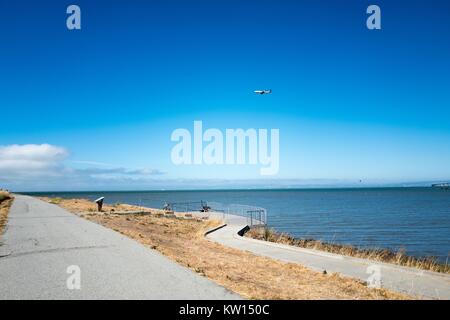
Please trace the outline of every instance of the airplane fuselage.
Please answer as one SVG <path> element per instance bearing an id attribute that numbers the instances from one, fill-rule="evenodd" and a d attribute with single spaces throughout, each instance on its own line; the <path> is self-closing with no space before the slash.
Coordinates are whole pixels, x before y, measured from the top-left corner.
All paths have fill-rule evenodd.
<path id="1" fill-rule="evenodd" d="M 254 92 L 258 94 L 269 94 L 273 92 L 270 90 L 255 90 Z"/>

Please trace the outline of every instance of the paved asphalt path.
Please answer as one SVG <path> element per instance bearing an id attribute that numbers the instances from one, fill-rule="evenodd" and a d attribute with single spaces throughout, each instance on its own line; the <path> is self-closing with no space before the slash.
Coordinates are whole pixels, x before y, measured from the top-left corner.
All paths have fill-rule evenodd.
<path id="1" fill-rule="evenodd" d="M 4 242 L 0 249 L 0 299 L 239 299 L 239 296 L 183 267 L 175 263 L 158 253 L 114 231 L 76 216 L 58 207 L 28 196 L 17 195 L 10 212 L 6 232 L 0 240 Z M 77 265 L 81 272 L 80 290 L 75 289 L 69 290 L 67 286 L 67 279 L 72 275 L 67 273 L 67 267 Z"/>
<path id="2" fill-rule="evenodd" d="M 255 254 L 287 262 L 297 263 L 317 271 L 335 272 L 367 282 L 372 274 L 373 283 L 395 291 L 406 293 L 420 298 L 431 299 L 450 299 L 450 275 L 403 267 L 391 264 L 382 263 L 324 252 L 268 242 L 239 236 L 238 232 L 247 226 L 247 218 L 227 214 L 225 221 L 227 225 L 220 229 L 207 235 L 208 238 L 223 245 L 251 252 Z M 378 274 L 380 282 L 376 281 Z M 218 218 L 222 214 L 216 214 Z"/>

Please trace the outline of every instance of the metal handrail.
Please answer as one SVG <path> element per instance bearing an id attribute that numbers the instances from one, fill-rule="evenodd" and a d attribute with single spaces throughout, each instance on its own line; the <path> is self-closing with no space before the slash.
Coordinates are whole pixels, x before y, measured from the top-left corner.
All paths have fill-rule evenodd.
<path id="1" fill-rule="evenodd" d="M 204 212 L 211 211 L 223 213 L 223 218 L 225 219 L 227 215 L 233 215 L 242 216 L 247 219 L 247 223 L 250 227 L 257 226 L 262 226 L 267 225 L 267 210 L 264 208 L 253 206 L 238 204 L 225 204 L 217 202 L 209 202 L 201 200 L 201 201 L 174 202 L 164 204 L 164 210 L 183 212 L 203 211 Z"/>
<path id="2" fill-rule="evenodd" d="M 208 206 L 214 211 L 226 212 L 226 214 L 241 216 L 245 217 L 247 219 L 247 223 L 250 227 L 255 226 L 262 226 L 267 225 L 267 210 L 264 208 L 253 206 L 238 204 L 231 204 L 225 205 L 221 203 L 213 202 L 208 202 Z"/>

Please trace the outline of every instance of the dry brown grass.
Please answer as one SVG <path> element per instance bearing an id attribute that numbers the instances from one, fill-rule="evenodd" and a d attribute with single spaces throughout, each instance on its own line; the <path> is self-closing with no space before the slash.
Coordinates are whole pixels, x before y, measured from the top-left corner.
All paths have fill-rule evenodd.
<path id="1" fill-rule="evenodd" d="M 219 225 L 220 221 L 209 221 L 190 219 L 170 218 L 164 217 L 158 210 L 148 209 L 153 214 L 145 215 L 123 215 L 95 213 L 85 214 L 86 200 L 73 200 L 67 201 L 61 200 L 60 205 L 90 220 L 117 231 L 146 245 L 158 251 L 184 266 L 247 298 L 254 299 L 406 299 L 410 297 L 381 289 L 370 289 L 362 282 L 334 274 L 324 274 L 312 271 L 298 264 L 285 263 L 224 246 L 207 240 L 204 236 L 205 231 Z M 73 208 L 80 204 L 81 208 Z"/>
<path id="2" fill-rule="evenodd" d="M 59 205 L 67 210 L 75 213 L 94 214 L 100 214 L 97 210 L 97 204 L 87 199 L 69 199 L 59 198 L 39 197 L 39 199 L 50 203 Z M 163 210 L 153 209 L 137 206 L 117 203 L 113 205 L 104 204 L 102 210 L 102 214 L 111 214 L 116 212 L 139 211 L 153 213 L 163 213 Z"/>
<path id="3" fill-rule="evenodd" d="M 295 246 L 310 249 L 318 250 L 349 256 L 372 260 L 381 262 L 390 263 L 403 266 L 444 273 L 450 273 L 450 265 L 438 263 L 436 259 L 431 257 L 418 258 L 406 255 L 403 251 L 394 252 L 387 249 L 363 249 L 348 245 L 333 244 L 311 239 L 298 239 L 287 234 L 277 232 L 271 229 L 265 228 L 252 228 L 244 235 L 256 239 Z"/>
<path id="4" fill-rule="evenodd" d="M 0 191 L 0 235 L 4 233 L 3 232 L 7 222 L 7 218 L 9 211 L 10 206 L 12 205 L 13 199 L 13 198 L 8 192 L 4 191 Z"/>

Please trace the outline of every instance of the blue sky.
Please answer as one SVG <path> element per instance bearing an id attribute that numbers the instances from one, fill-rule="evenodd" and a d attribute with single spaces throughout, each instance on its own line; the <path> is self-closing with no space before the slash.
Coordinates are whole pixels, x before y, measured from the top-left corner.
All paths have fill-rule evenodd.
<path id="1" fill-rule="evenodd" d="M 0 107 L 2 111 L 0 134 L 0 185 L 20 190 L 112 188 L 122 189 L 196 186 L 212 179 L 225 184 L 243 180 L 256 186 L 269 180 L 259 174 L 259 166 L 250 165 L 238 166 L 176 166 L 170 161 L 171 133 L 176 128 L 192 128 L 194 120 L 202 120 L 204 128 L 280 128 L 280 171 L 270 178 L 270 184 L 322 181 L 339 184 L 359 182 L 383 183 L 450 180 L 450 5 L 447 1 L 76 1 L 24 1 L 0 2 Z M 66 7 L 71 4 L 80 5 L 82 15 L 82 30 L 69 31 L 66 27 Z M 380 5 L 382 17 L 382 30 L 366 29 L 366 7 L 371 4 Z M 10 147 L 43 144 L 65 149 L 13 149 L 20 155 L 13 154 Z M 253 89 L 273 89 L 272 95 L 254 95 Z M 43 156 L 40 152 L 50 152 L 51 157 Z"/>

